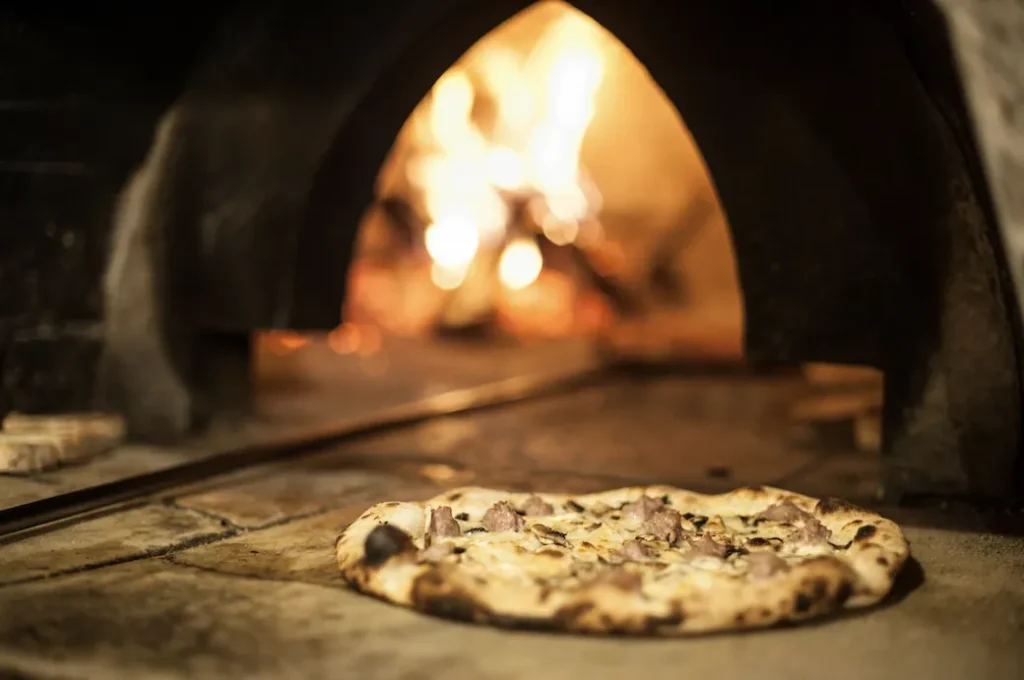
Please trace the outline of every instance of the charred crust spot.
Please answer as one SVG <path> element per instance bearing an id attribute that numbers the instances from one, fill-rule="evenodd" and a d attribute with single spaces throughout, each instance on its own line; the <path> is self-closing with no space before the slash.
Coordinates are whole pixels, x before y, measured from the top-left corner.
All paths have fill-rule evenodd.
<path id="1" fill-rule="evenodd" d="M 833 549 L 842 550 L 846 550 L 852 545 L 852 541 L 848 542 L 845 544 L 835 544 L 830 541 L 826 541 Z"/>
<path id="2" fill-rule="evenodd" d="M 479 527 L 475 527 L 465 531 L 465 535 L 468 535 L 480 533 L 486 533 L 486 529 Z"/>
<path id="3" fill-rule="evenodd" d="M 737 517 L 739 518 L 744 525 L 746 525 L 750 524 L 751 518 L 751 516 L 747 515 L 738 515 Z"/>
<path id="4" fill-rule="evenodd" d="M 616 520 L 621 520 L 622 517 L 620 513 L 614 513 L 612 514 L 611 515 L 611 519 Z"/>
<path id="5" fill-rule="evenodd" d="M 698 516 L 694 516 L 691 520 L 695 527 L 698 531 L 702 529 L 704 525 L 708 522 L 708 518 L 704 516 Z"/>
<path id="6" fill-rule="evenodd" d="M 448 496 L 448 500 L 453 501 L 458 501 L 464 495 L 460 492 L 453 492 Z"/>
<path id="7" fill-rule="evenodd" d="M 566 502 L 566 507 L 571 510 L 575 512 L 582 512 L 586 509 L 583 506 L 571 499 Z"/>
<path id="8" fill-rule="evenodd" d="M 882 566 L 888 568 L 889 564 L 888 560 L 884 557 L 881 556 L 876 559 L 877 563 Z"/>
<path id="9" fill-rule="evenodd" d="M 558 629 L 557 623 L 549 619 L 513 616 L 493 613 L 488 617 L 487 621 L 497 626 L 509 629 L 528 631 L 553 631 Z"/>
<path id="10" fill-rule="evenodd" d="M 840 584 L 835 593 L 835 602 L 837 606 L 843 606 L 853 593 L 853 585 L 848 581 L 844 580 Z"/>
<path id="11" fill-rule="evenodd" d="M 761 546 L 761 547 L 770 545 L 770 541 L 768 539 L 761 537 L 754 537 L 747 540 L 747 545 L 756 547 Z"/>
<path id="12" fill-rule="evenodd" d="M 371 567 L 381 565 L 396 555 L 417 550 L 411 538 L 406 532 L 390 524 L 382 524 L 374 529 L 367 535 L 364 546 L 364 564 Z"/>
<path id="13" fill-rule="evenodd" d="M 728 545 L 726 548 L 724 555 L 724 559 L 728 559 L 731 555 L 738 555 L 742 556 L 748 554 L 748 552 L 745 548 Z"/>
<path id="14" fill-rule="evenodd" d="M 453 554 L 460 555 L 465 553 L 467 549 L 464 547 L 458 546 L 460 547 L 457 547 L 453 548 Z"/>
<path id="15" fill-rule="evenodd" d="M 455 620 L 484 622 L 491 618 L 490 610 L 466 593 L 452 588 L 441 573 L 436 569 L 424 573 L 414 581 L 411 594 L 413 606 L 417 609 L 431 615 Z"/>
<path id="16" fill-rule="evenodd" d="M 672 627 L 677 627 L 683 623 L 685 618 L 680 602 L 674 600 L 671 604 L 671 611 L 667 615 L 661 616 L 654 616 L 648 617 L 644 623 L 645 632 L 650 633 L 657 633 L 661 628 Z"/>
<path id="17" fill-rule="evenodd" d="M 742 488 L 741 491 L 745 491 L 759 494 L 764 492 L 765 490 L 763 486 L 756 485 L 754 486 L 747 486 Z"/>
<path id="18" fill-rule="evenodd" d="M 477 604 L 458 595 L 442 595 L 424 600 L 421 608 L 425 613 L 439 617 L 462 621 L 471 622 L 481 617 Z"/>
<path id="19" fill-rule="evenodd" d="M 861 509 L 854 505 L 846 501 L 835 498 L 826 498 L 819 501 L 816 506 L 816 511 L 822 514 L 830 514 L 842 511 L 860 511 Z"/>
<path id="20" fill-rule="evenodd" d="M 856 532 L 854 540 L 857 541 L 862 541 L 867 540 L 875 536 L 877 529 L 874 525 L 869 525 L 861 526 Z"/>
<path id="21" fill-rule="evenodd" d="M 671 499 L 669 495 L 668 494 L 664 494 L 661 499 L 664 505 L 671 505 Z"/>
<path id="22" fill-rule="evenodd" d="M 735 615 L 734 620 L 736 624 L 741 625 L 745 624 L 746 620 L 746 612 L 739 612 Z"/>
<path id="23" fill-rule="evenodd" d="M 862 520 L 858 519 L 851 521 L 852 526 L 853 525 L 860 525 L 864 522 Z"/>
<path id="24" fill-rule="evenodd" d="M 591 543 L 587 541 L 583 541 L 580 545 L 580 547 L 588 549 L 597 550 L 596 546 L 595 546 Z"/>
<path id="25" fill-rule="evenodd" d="M 819 600 L 824 598 L 828 592 L 828 582 L 822 579 L 816 579 L 811 586 L 814 599 Z"/>
<path id="26" fill-rule="evenodd" d="M 520 510 L 516 509 L 518 510 L 514 510 L 515 513 L 521 517 L 527 516 L 526 515 L 526 511 L 524 510 Z"/>
<path id="27" fill-rule="evenodd" d="M 771 617 L 772 613 L 770 609 L 765 608 L 760 609 L 761 617 L 766 619 Z"/>
<path id="28" fill-rule="evenodd" d="M 564 557 L 564 553 L 562 551 L 551 548 L 546 548 L 539 551 L 535 554 L 551 557 L 560 558 Z"/>
<path id="29" fill-rule="evenodd" d="M 595 523 L 589 525 L 584 529 L 587 531 L 593 531 L 601 527 L 603 523 L 599 522 L 595 522 Z"/>
<path id="30" fill-rule="evenodd" d="M 386 502 L 383 507 L 397 507 L 401 504 L 400 503 L 395 501 L 390 501 L 392 502 Z"/>
<path id="31" fill-rule="evenodd" d="M 455 514 L 455 519 L 462 521 L 467 521 L 470 519 L 469 514 L 465 512 L 462 512 L 456 515 Z"/>
<path id="32" fill-rule="evenodd" d="M 799 593 L 795 598 L 793 608 L 795 613 L 806 613 L 811 607 L 812 603 L 811 599 L 805 593 Z"/>

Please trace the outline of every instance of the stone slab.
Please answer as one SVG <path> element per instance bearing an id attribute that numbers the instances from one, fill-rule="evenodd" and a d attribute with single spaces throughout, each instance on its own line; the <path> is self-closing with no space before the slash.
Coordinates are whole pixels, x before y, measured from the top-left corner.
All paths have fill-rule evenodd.
<path id="1" fill-rule="evenodd" d="M 184 546 L 225 536 L 233 532 L 224 522 L 187 509 L 166 505 L 151 504 L 60 528 L 48 533 L 28 537 L 13 543 L 0 544 L 0 585 L 52 577 L 62 574 L 160 553 Z"/>
<path id="2" fill-rule="evenodd" d="M 753 674 L 766 680 L 828 677 L 905 680 L 906 677 L 1018 679 L 1024 669 L 1024 567 L 1021 539 L 942 529 L 909 529 L 920 569 L 911 569 L 899 586 L 901 593 L 884 607 L 823 623 L 762 632 L 671 641 L 515 633 L 423 617 L 347 591 L 329 574 L 325 543 L 347 515 L 328 515 L 251 534 L 250 550 L 296 550 L 295 560 L 278 554 L 253 571 L 257 559 L 240 573 L 229 573 L 243 562 L 227 550 L 215 560 L 228 571 L 208 568 L 209 564 L 176 564 L 166 559 L 137 562 L 0 590 L 0 670 L 30 678 L 358 678 L 362 680 L 411 680 L 444 677 L 446 680 L 678 679 L 679 677 L 747 677 Z M 315 536 L 304 551 L 287 532 Z M 192 552 L 210 557 L 212 546 L 173 555 L 175 562 Z"/>

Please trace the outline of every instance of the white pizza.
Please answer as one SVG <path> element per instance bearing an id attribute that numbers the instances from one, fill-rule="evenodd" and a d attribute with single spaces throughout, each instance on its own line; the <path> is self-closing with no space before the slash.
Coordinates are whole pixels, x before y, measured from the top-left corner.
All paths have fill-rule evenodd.
<path id="1" fill-rule="evenodd" d="M 836 499 L 819 500 L 768 487 L 746 488 L 719 495 L 707 495 L 661 486 L 620 489 L 585 495 L 515 493 L 474 487 L 456 489 L 424 502 L 388 502 L 373 506 L 343 532 L 336 545 L 338 563 L 346 581 L 361 592 L 436 616 L 499 626 L 580 632 L 673 635 L 751 628 L 820 617 L 843 609 L 870 606 L 885 597 L 909 554 L 909 545 L 898 525 L 880 516 Z"/>

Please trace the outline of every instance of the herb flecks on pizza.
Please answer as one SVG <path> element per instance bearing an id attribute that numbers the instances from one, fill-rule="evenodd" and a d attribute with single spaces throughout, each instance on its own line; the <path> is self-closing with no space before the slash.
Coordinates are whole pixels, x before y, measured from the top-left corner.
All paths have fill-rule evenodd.
<path id="1" fill-rule="evenodd" d="M 759 627 L 820 617 L 842 609 L 873 605 L 887 594 L 910 549 L 898 525 L 878 515 L 834 499 L 819 500 L 771 488 L 747 488 L 720 495 L 704 495 L 663 486 L 621 489 L 586 495 L 512 493 L 473 487 L 454 490 L 422 503 L 385 502 L 369 509 L 344 532 L 337 542 L 337 558 L 344 578 L 359 591 L 433 615 L 492 625 L 582 632 L 675 635 Z"/>

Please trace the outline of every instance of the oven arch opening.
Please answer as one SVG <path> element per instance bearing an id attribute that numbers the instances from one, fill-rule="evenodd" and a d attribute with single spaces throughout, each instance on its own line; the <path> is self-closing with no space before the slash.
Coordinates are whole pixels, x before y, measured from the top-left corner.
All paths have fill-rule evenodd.
<path id="1" fill-rule="evenodd" d="M 573 5 L 608 29 L 641 60 L 681 114 L 702 151 L 728 217 L 744 298 L 744 344 L 749 359 L 768 362 L 820 361 L 873 366 L 886 372 L 884 448 L 890 458 L 890 482 L 899 488 L 1001 488 L 1011 476 L 1020 429 L 1016 347 L 1005 287 L 998 273 L 994 226 L 982 207 L 983 179 L 971 172 L 973 152 L 958 135 L 957 107 L 948 105 L 956 85 L 927 79 L 892 19 L 873 2 L 823 9 L 808 2 L 782 9 L 739 2 L 704 5 L 578 0 Z M 432 18 L 432 27 L 408 43 L 349 118 L 334 144 L 347 153 L 328 156 L 313 192 L 298 251 L 307 268 L 296 277 L 292 310 L 297 321 L 336 311 L 339 297 L 316 297 L 337 270 L 310 264 L 331 240 L 316 225 L 354 223 L 373 192 L 366 168 L 378 168 L 404 116 L 448 66 L 486 31 L 523 8 L 524 3 L 464 4 Z M 358 186 L 364 193 L 357 209 L 323 201 L 340 186 Z M 350 253 L 351 239 L 334 229 L 332 253 Z M 976 372 L 949 371 L 967 355 L 974 357 Z M 941 451 L 941 463 L 925 464 L 917 451 Z M 950 424 L 967 420 L 977 425 L 967 437 Z M 1001 457 L 981 452 L 998 439 Z M 967 279 L 984 278 L 984 296 Z M 979 340 L 978 323 L 996 343 Z"/>
<path id="2" fill-rule="evenodd" d="M 745 305 L 745 347 L 751 360 L 774 362 L 826 361 L 877 366 L 886 372 L 886 442 L 895 478 L 902 487 L 972 489 L 985 493 L 1004 487 L 1016 453 L 1020 427 L 1016 337 L 998 264 L 1000 247 L 982 205 L 983 178 L 972 172 L 971 148 L 957 131 L 969 126 L 951 100 L 953 74 L 921 71 L 912 26 L 909 39 L 879 3 L 865 2 L 824 9 L 810 1 L 779 7 L 740 1 L 712 4 L 578 0 L 573 5 L 609 30 L 640 59 L 681 114 L 702 151 L 728 218 Z M 245 214 L 236 215 L 241 238 L 226 237 L 222 253 L 190 262 L 190 249 L 200 241 L 202 204 L 171 211 L 169 232 L 186 246 L 160 261 L 165 289 L 210 301 L 194 328 L 143 330 L 157 354 L 167 342 L 184 353 L 181 371 L 189 372 L 194 334 L 267 328 L 328 330 L 336 324 L 359 217 L 372 198 L 375 175 L 406 116 L 448 66 L 485 33 L 531 3 L 507 1 L 452 0 L 422 9 L 396 2 L 393 16 L 368 16 L 324 8 L 324 18 L 266 22 L 267 41 L 248 43 L 266 66 L 282 54 L 301 55 L 267 71 L 282 77 L 260 82 L 234 52 L 218 62 L 222 73 L 190 96 L 192 143 L 180 173 L 160 187 L 173 199 L 223 199 L 214 189 L 234 189 L 236 178 L 274 179 L 257 187 L 266 199 L 258 232 L 269 244 L 258 248 L 275 275 L 261 278 L 261 263 L 249 265 L 247 245 L 261 243 Z M 274 161 L 286 145 L 316 162 L 311 181 Z M 317 69 L 325 49 L 359 39 L 336 74 Z M 246 133 L 270 118 L 274 142 L 261 150 Z M 231 162 L 208 170 L 210 138 Z M 197 266 L 210 275 L 197 296 L 192 284 Z M 187 316 L 166 302 L 176 324 Z M 330 112 L 321 111 L 326 92 L 332 93 Z M 128 307 L 124 332 L 136 327 Z M 224 180 L 212 190 L 202 179 Z"/>
<path id="3" fill-rule="evenodd" d="M 525 336 L 602 332 L 604 340 L 626 354 L 655 355 L 669 345 L 679 356 L 690 360 L 735 363 L 742 357 L 742 298 L 726 218 L 699 150 L 675 107 L 637 58 L 608 30 L 569 4 L 549 1 L 533 4 L 486 34 L 445 70 L 403 123 L 375 181 L 375 201 L 362 216 L 357 251 L 349 278 L 346 321 L 367 319 L 399 334 L 428 326 L 445 333 L 482 325 Z M 343 328 L 338 345 L 351 351 L 357 333 Z"/>

